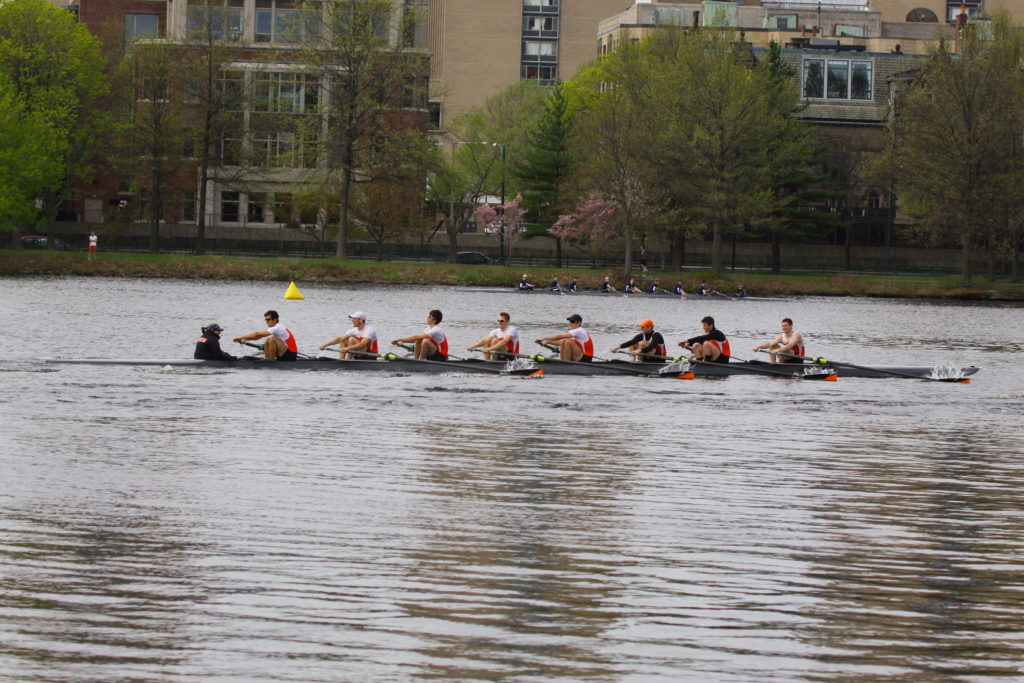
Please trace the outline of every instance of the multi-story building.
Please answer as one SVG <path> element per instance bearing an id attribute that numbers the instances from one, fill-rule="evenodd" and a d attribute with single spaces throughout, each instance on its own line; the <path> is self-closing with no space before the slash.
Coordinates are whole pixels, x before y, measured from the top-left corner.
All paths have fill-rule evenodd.
<path id="1" fill-rule="evenodd" d="M 623 9 L 623 0 L 430 0 L 428 18 L 428 47 L 432 53 L 431 98 L 435 126 L 444 129 L 456 116 L 521 79 L 531 79 L 546 85 L 572 76 L 581 65 L 597 56 L 595 41 L 599 22 Z"/>

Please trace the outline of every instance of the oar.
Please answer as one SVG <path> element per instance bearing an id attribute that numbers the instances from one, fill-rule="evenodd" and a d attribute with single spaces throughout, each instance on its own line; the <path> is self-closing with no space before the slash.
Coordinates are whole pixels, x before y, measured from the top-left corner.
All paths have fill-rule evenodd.
<path id="1" fill-rule="evenodd" d="M 263 345 L 257 344 L 250 342 L 237 342 L 240 344 L 254 348 L 258 349 L 263 352 Z M 316 360 L 316 357 L 301 353 L 297 352 L 296 356 L 305 360 Z"/>
<path id="2" fill-rule="evenodd" d="M 725 365 L 731 369 L 735 369 L 746 372 L 791 378 L 807 379 L 829 381 L 836 381 L 836 375 L 832 374 L 800 374 L 781 371 L 758 367 L 751 367 L 748 363 L 744 362 L 723 364 L 700 360 L 684 356 L 670 357 L 653 354 L 639 354 L 650 357 L 667 361 L 678 362 L 683 361 L 692 364 Z"/>
<path id="3" fill-rule="evenodd" d="M 624 297 L 628 298 L 628 295 L 622 292 L 620 292 L 615 288 L 611 286 L 609 286 L 609 290 L 612 292 Z"/>
<path id="4" fill-rule="evenodd" d="M 960 383 L 967 384 L 972 381 L 968 378 L 964 377 L 936 378 L 918 375 L 892 370 L 886 370 L 875 367 L 859 365 L 850 363 L 831 360 L 821 357 L 810 357 L 781 352 L 780 355 L 811 361 L 813 363 L 823 365 L 832 365 L 838 367 L 846 367 L 873 372 L 884 375 L 929 381 L 952 383 Z M 760 351 L 768 353 L 768 350 L 762 349 Z"/>
<path id="5" fill-rule="evenodd" d="M 735 298 L 725 294 L 717 290 L 712 290 L 712 293 L 726 298 L 733 301 L 737 300 Z"/>
<path id="6" fill-rule="evenodd" d="M 417 364 L 425 364 L 436 365 L 473 372 L 478 372 L 488 374 L 498 374 L 540 376 L 544 375 L 542 370 L 515 370 L 507 371 L 502 369 L 488 368 L 472 365 L 465 365 L 461 362 L 437 361 L 398 356 L 392 353 L 376 353 L 357 351 L 350 351 L 351 354 L 368 358 L 380 359 L 391 362 L 403 362 Z"/>
<path id="7" fill-rule="evenodd" d="M 693 380 L 695 377 L 692 369 L 686 372 L 678 373 L 666 373 L 661 371 L 669 367 L 674 363 L 681 361 L 688 361 L 688 358 L 680 356 L 680 357 L 671 358 L 655 354 L 645 353 L 639 353 L 638 356 L 643 356 L 665 361 L 671 361 L 671 363 L 667 362 L 661 365 L 652 364 L 648 366 L 655 370 L 654 374 L 661 376 L 670 376 L 679 379 Z M 619 349 L 614 353 L 629 354 L 627 350 Z"/>

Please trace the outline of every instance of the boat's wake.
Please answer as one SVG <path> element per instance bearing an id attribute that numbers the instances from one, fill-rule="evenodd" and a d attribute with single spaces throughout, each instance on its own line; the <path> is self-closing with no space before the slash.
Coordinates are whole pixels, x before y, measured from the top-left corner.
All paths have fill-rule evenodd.
<path id="1" fill-rule="evenodd" d="M 936 366 L 932 368 L 929 378 L 935 380 L 964 379 L 967 377 L 962 367 L 950 364 L 940 366 Z"/>

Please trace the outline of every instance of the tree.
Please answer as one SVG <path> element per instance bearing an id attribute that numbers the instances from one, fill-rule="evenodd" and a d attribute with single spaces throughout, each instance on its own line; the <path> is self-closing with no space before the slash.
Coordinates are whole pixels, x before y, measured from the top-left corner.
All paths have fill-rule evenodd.
<path id="1" fill-rule="evenodd" d="M 17 238 L 17 226 L 35 225 L 39 212 L 35 204 L 45 190 L 59 183 L 62 169 L 56 158 L 62 144 L 53 127 L 49 126 L 42 116 L 27 111 L 3 74 L 0 74 L 0 188 L 0 227 L 13 230 L 15 246 L 20 248 L 20 242 Z"/>
<path id="2" fill-rule="evenodd" d="M 888 149 L 865 172 L 877 182 L 892 181 L 904 211 L 915 220 L 921 235 L 934 242 L 955 240 L 962 251 L 962 281 L 965 287 L 971 283 L 971 254 L 1008 228 L 1019 232 L 1024 203 L 1019 180 L 1024 167 L 1021 145 L 1024 138 L 1024 77 L 1021 70 L 1022 39 L 1003 12 L 990 23 L 970 24 L 961 27 L 960 52 L 943 40 L 917 74 L 915 80 L 898 96 Z"/>
<path id="3" fill-rule="evenodd" d="M 5 89 L 32 126 L 49 130 L 43 136 L 53 160 L 59 167 L 59 173 L 47 174 L 48 182 L 37 191 L 46 219 L 47 232 L 51 230 L 60 203 L 68 197 L 75 181 L 89 172 L 90 165 L 109 142 L 108 136 L 110 119 L 104 107 L 98 105 L 109 89 L 99 43 L 73 15 L 42 0 L 7 0 L 0 3 L 0 72 L 5 78 Z M 49 240 L 50 247 L 55 249 L 55 240 Z"/>
<path id="4" fill-rule="evenodd" d="M 551 233 L 561 240 L 565 240 L 583 249 L 590 259 L 593 268 L 597 268 L 598 257 L 606 253 L 610 246 L 621 236 L 618 227 L 617 210 L 615 204 L 605 199 L 597 192 L 593 192 L 582 201 L 575 213 L 560 216 L 551 229 Z"/>
<path id="5" fill-rule="evenodd" d="M 474 211 L 478 225 L 482 225 L 491 230 L 498 232 L 502 238 L 502 247 L 501 262 L 507 262 L 507 253 L 511 248 L 512 241 L 519 236 L 523 226 L 523 219 L 527 211 L 520 206 L 523 200 L 522 195 L 517 195 L 514 199 L 500 206 L 500 213 L 489 204 L 479 204 Z"/>
<path id="6" fill-rule="evenodd" d="M 324 0 L 308 4 L 307 15 L 318 17 L 303 27 L 304 39 L 300 57 L 322 88 L 321 108 L 328 134 L 316 137 L 321 147 L 321 161 L 337 189 L 338 211 L 337 256 L 346 257 L 353 184 L 378 180 L 365 170 L 374 165 L 372 157 L 397 143 L 407 131 L 418 125 L 402 113 L 403 107 L 414 107 L 425 103 L 428 60 L 425 53 L 408 47 L 401 37 L 408 35 L 407 24 L 418 19 L 410 6 L 400 15 L 396 13 L 396 4 L 390 0 Z"/>
<path id="7" fill-rule="evenodd" d="M 524 200 L 524 207 L 530 214 L 533 225 L 526 233 L 526 237 L 545 234 L 554 236 L 556 243 L 555 266 L 562 267 L 561 239 L 557 233 L 550 230 L 555 223 L 563 203 L 563 196 L 570 169 L 569 145 L 571 132 L 571 124 L 568 117 L 566 102 L 560 82 L 555 87 L 546 102 L 541 116 L 531 131 L 525 151 L 520 162 L 512 168 Z"/>

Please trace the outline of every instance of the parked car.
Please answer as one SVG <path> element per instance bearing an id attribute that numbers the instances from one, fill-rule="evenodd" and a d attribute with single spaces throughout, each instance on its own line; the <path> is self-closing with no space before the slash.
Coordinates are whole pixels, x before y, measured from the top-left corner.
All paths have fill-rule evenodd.
<path id="1" fill-rule="evenodd" d="M 471 265 L 485 265 L 494 263 L 494 260 L 480 252 L 466 252 L 457 252 L 457 263 Z"/>
<path id="2" fill-rule="evenodd" d="M 48 237 L 36 235 L 21 236 L 22 247 L 28 249 L 43 249 L 47 248 L 48 242 Z M 70 250 L 74 247 L 59 238 L 55 238 L 55 245 L 58 250 Z"/>

